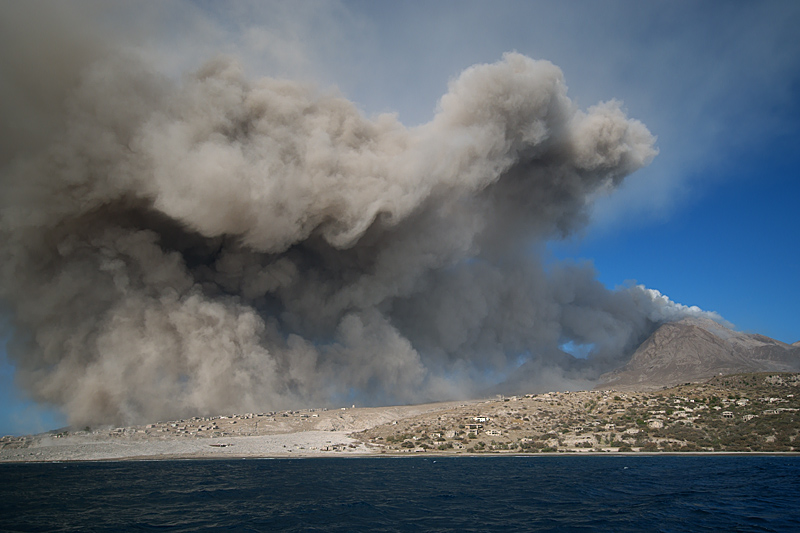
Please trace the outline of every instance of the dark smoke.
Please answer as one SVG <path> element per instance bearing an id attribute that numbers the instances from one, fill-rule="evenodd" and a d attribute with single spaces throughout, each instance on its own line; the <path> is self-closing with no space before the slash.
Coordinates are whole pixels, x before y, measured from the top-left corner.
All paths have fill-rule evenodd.
<path id="1" fill-rule="evenodd" d="M 559 68 L 511 52 L 494 64 L 473 66 L 452 82 L 431 123 L 409 130 L 389 114 L 367 119 L 346 99 L 299 83 L 276 79 L 248 80 L 234 59 L 216 59 L 177 82 L 155 72 L 139 55 L 106 48 L 101 53 L 78 42 L 56 73 L 42 73 L 54 59 L 46 53 L 26 71 L 9 67 L 12 52 L 4 53 L 3 117 L 2 156 L 0 294 L 14 334 L 8 348 L 20 381 L 36 400 L 60 405 L 73 423 L 132 422 L 197 414 L 260 410 L 341 402 L 396 403 L 470 396 L 503 379 L 524 361 L 533 360 L 538 373 L 529 377 L 530 387 L 585 382 L 614 367 L 659 322 L 698 313 L 641 287 L 607 291 L 586 265 L 543 265 L 540 252 L 546 240 L 565 236 L 585 225 L 592 198 L 610 191 L 655 156 L 654 139 L 642 123 L 627 118 L 616 101 L 580 110 L 569 100 Z M 578 366 L 558 348 L 567 342 L 591 347 L 590 359 Z"/>

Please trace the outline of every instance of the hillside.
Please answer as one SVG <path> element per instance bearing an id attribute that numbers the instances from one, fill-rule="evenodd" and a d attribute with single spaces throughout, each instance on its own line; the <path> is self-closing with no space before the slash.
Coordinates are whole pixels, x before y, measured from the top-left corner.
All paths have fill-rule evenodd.
<path id="1" fill-rule="evenodd" d="M 379 426 L 354 434 L 366 443 L 387 452 L 418 451 L 458 453 L 502 452 L 662 451 L 705 452 L 720 451 L 798 451 L 800 432 L 800 374 L 772 374 L 751 373 L 712 379 L 704 384 L 689 384 L 653 392 L 626 393 L 617 391 L 558 392 L 500 399 L 440 412 L 425 414 Z"/>
<path id="2" fill-rule="evenodd" d="M 600 388 L 609 388 L 629 390 L 653 389 L 688 382 L 696 382 L 716 376 L 747 372 L 800 371 L 800 346 L 786 344 L 761 335 L 736 332 L 708 319 L 689 318 L 676 322 L 663 324 L 636 350 L 627 364 L 600 377 Z"/>
<path id="3" fill-rule="evenodd" d="M 3 437 L 0 441 L 0 461 L 54 461 L 141 458 L 283 457 L 423 453 L 427 454 L 585 452 L 800 452 L 800 373 L 752 373 L 714 378 L 703 384 L 689 384 L 653 392 L 590 391 L 545 393 L 487 400 L 397 407 L 291 411 L 209 417 L 203 417 L 124 428 L 89 428 L 24 437 Z"/>

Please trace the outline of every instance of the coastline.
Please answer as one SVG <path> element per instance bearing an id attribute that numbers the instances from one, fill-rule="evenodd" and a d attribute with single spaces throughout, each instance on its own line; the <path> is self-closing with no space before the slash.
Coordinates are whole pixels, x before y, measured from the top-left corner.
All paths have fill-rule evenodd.
<path id="1" fill-rule="evenodd" d="M 757 373 L 715 378 L 704 383 L 683 385 L 654 392 L 571 391 L 403 406 L 327 408 L 195 417 L 126 427 L 68 428 L 32 436 L 0 438 L 0 462 L 116 461 L 121 460 L 352 457 L 550 456 L 671 455 L 800 455 L 800 374 Z"/>
<path id="2" fill-rule="evenodd" d="M 43 464 L 160 461 L 261 460 L 340 458 L 351 459 L 372 459 L 423 458 L 433 460 L 448 458 L 497 458 L 502 457 L 511 458 L 613 457 L 618 458 L 629 457 L 800 457 L 800 452 L 648 452 L 642 451 L 626 452 L 610 451 L 598 452 L 594 451 L 578 452 L 571 451 L 551 452 L 521 452 L 499 453 L 495 452 L 477 453 L 429 452 L 424 454 L 408 453 L 393 453 L 359 449 L 337 453 L 311 451 L 290 452 L 242 453 L 233 450 L 229 453 L 209 453 L 205 451 L 194 453 L 173 452 L 169 453 L 137 454 L 112 456 L 103 454 L 74 454 L 69 457 L 59 454 L 38 455 L 34 458 L 20 457 L 0 457 L 0 465 L 9 464 Z"/>
<path id="3" fill-rule="evenodd" d="M 59 439 L 43 439 L 25 448 L 0 450 L 0 463 L 19 462 L 121 461 L 128 460 L 272 458 L 307 456 L 350 455 L 371 453 L 364 444 L 348 436 L 348 432 L 309 431 L 305 432 L 243 437 L 154 440 L 98 440 L 77 436 L 70 436 Z"/>
<path id="4" fill-rule="evenodd" d="M 128 427 L 63 430 L 31 436 L 4 437 L 0 443 L 0 463 L 22 462 L 113 461 L 145 459 L 152 460 L 161 459 L 276 458 L 381 455 L 379 447 L 352 436 L 357 432 L 426 414 L 436 413 L 477 404 L 478 400 L 369 408 L 310 409 L 279 412 L 235 414 L 226 416 L 200 417 Z"/>
<path id="5" fill-rule="evenodd" d="M 186 440 L 152 440 L 130 441 L 91 440 L 77 435 L 57 440 L 45 439 L 26 448 L 0 450 L 0 464 L 21 463 L 106 462 L 185 460 L 289 459 L 320 458 L 426 458 L 431 459 L 461 457 L 588 457 L 721 456 L 800 456 L 800 452 L 719 451 L 667 452 L 603 450 L 563 450 L 548 452 L 492 451 L 480 452 L 454 451 L 398 452 L 370 445 L 352 437 L 349 432 L 305 431 L 285 434 L 213 439 L 201 438 Z"/>

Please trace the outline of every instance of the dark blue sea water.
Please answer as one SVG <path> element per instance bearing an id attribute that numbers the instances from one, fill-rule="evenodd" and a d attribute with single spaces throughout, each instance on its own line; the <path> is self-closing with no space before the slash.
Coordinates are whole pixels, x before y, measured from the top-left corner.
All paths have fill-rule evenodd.
<path id="1" fill-rule="evenodd" d="M 652 531 L 800 531 L 800 457 L 755 456 L 473 457 L 403 458 L 357 458 L 63 463 L 53 464 L 0 464 L 0 531 L 191 531 L 204 529 L 242 531 Z"/>

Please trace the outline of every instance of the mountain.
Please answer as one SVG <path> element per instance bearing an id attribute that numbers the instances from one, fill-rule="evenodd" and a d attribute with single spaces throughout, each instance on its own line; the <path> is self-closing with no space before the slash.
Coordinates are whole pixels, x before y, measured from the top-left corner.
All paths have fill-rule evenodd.
<path id="1" fill-rule="evenodd" d="M 762 335 L 736 332 L 709 319 L 688 318 L 676 322 L 663 324 L 636 350 L 627 365 L 601 376 L 599 388 L 610 389 L 651 389 L 708 379 L 714 376 L 748 372 L 781 371 L 800 371 L 800 343 L 789 345 Z"/>

